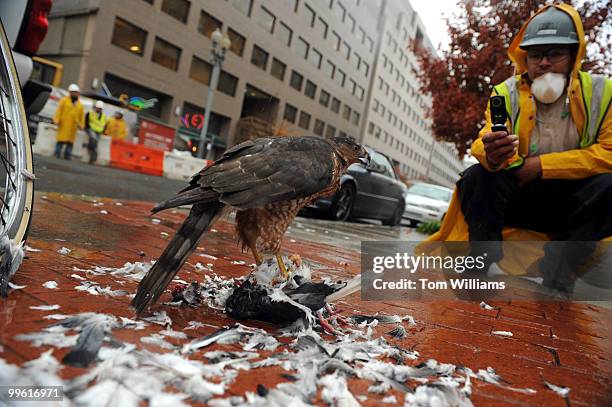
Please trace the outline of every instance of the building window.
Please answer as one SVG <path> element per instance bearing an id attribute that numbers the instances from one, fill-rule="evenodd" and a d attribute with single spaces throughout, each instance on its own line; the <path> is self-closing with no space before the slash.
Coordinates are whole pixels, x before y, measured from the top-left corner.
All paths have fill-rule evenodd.
<path id="1" fill-rule="evenodd" d="M 367 37 L 368 48 L 370 52 L 373 52 L 374 50 L 374 42 L 372 38 L 371 37 Z"/>
<path id="2" fill-rule="evenodd" d="M 319 103 L 324 106 L 327 107 L 328 107 L 330 98 L 330 94 L 324 90 L 321 90 L 320 94 Z"/>
<path id="3" fill-rule="evenodd" d="M 186 23 L 189 12 L 190 6 L 190 2 L 186 0 L 163 0 L 161 7 L 161 10 L 176 19 L 184 23 Z"/>
<path id="4" fill-rule="evenodd" d="M 162 39 L 156 36 L 152 56 L 152 61 L 161 65 L 169 69 L 176 71 L 178 67 L 181 51 L 181 49 Z"/>
<path id="5" fill-rule="evenodd" d="M 372 134 L 374 133 L 375 125 L 373 122 L 369 122 L 368 125 L 368 134 Z"/>
<path id="6" fill-rule="evenodd" d="M 326 39 L 327 37 L 328 28 L 328 24 L 321 18 L 319 16 L 318 21 L 317 28 L 323 38 Z"/>
<path id="7" fill-rule="evenodd" d="M 342 45 L 340 50 L 341 54 L 345 56 L 347 60 L 349 60 L 351 51 L 350 47 L 347 42 L 342 42 Z"/>
<path id="8" fill-rule="evenodd" d="M 136 26 L 116 16 L 115 20 L 111 42 L 115 45 L 138 55 L 143 55 L 144 48 L 147 35 L 147 32 Z"/>
<path id="9" fill-rule="evenodd" d="M 303 83 L 303 76 L 295 71 L 292 71 L 292 72 L 290 80 L 290 86 L 295 89 L 301 92 Z"/>
<path id="10" fill-rule="evenodd" d="M 325 124 L 322 120 L 316 118 L 314 128 L 313 130 L 316 135 L 323 136 Z"/>
<path id="11" fill-rule="evenodd" d="M 298 0 L 287 0 L 286 2 L 289 7 L 293 12 L 297 12 L 298 6 Z"/>
<path id="12" fill-rule="evenodd" d="M 286 102 L 283 118 L 287 121 L 291 123 L 295 123 L 297 115 L 297 108 L 287 103 Z"/>
<path id="13" fill-rule="evenodd" d="M 356 70 L 360 70 L 359 69 L 361 62 L 361 57 L 355 52 L 353 52 L 352 55 L 352 61 Z"/>
<path id="14" fill-rule="evenodd" d="M 279 60 L 275 58 L 273 58 L 272 62 L 271 71 L 271 75 L 276 78 L 282 81 L 284 80 L 284 77 L 286 69 L 286 65 Z"/>
<path id="15" fill-rule="evenodd" d="M 327 60 L 325 65 L 324 72 L 329 78 L 333 79 L 335 74 L 335 65 L 329 60 Z"/>
<path id="16" fill-rule="evenodd" d="M 342 131 L 340 131 L 339 135 L 341 136 L 339 137 L 345 138 L 349 137 L 348 136 L 346 132 Z"/>
<path id="17" fill-rule="evenodd" d="M 363 72 L 365 77 L 367 78 L 369 71 L 369 66 L 367 62 L 363 61 L 362 62 Z"/>
<path id="18" fill-rule="evenodd" d="M 348 17 L 349 26 L 352 34 L 353 32 L 354 34 L 356 26 L 356 22 L 354 18 L 349 14 Z"/>
<path id="19" fill-rule="evenodd" d="M 357 86 L 355 81 L 354 80 L 349 78 L 349 90 L 351 93 L 351 94 L 355 95 L 356 91 L 356 86 Z"/>
<path id="20" fill-rule="evenodd" d="M 355 110 L 353 110 L 352 113 L 351 121 L 353 125 L 358 126 L 359 124 L 360 114 Z"/>
<path id="21" fill-rule="evenodd" d="M 324 135 L 328 138 L 332 138 L 334 137 L 336 132 L 336 128 L 335 127 L 328 124 L 326 130 L 326 134 Z"/>
<path id="22" fill-rule="evenodd" d="M 305 15 L 305 21 L 311 26 L 309 27 L 314 27 L 315 19 L 315 14 L 314 10 L 306 4 L 304 5 Z"/>
<path id="23" fill-rule="evenodd" d="M 222 30 L 222 22 L 204 11 L 201 11 L 200 17 L 198 25 L 198 32 L 210 38 L 213 32 L 217 29 Z"/>
<path id="24" fill-rule="evenodd" d="M 331 109 L 334 113 L 338 113 L 340 109 L 340 104 L 341 106 L 340 100 L 334 97 L 333 97 L 331 105 Z"/>
<path id="25" fill-rule="evenodd" d="M 364 88 L 360 86 L 358 86 L 357 97 L 358 97 L 360 101 L 362 101 L 364 100 L 364 96 L 365 92 Z"/>
<path id="26" fill-rule="evenodd" d="M 305 129 L 309 129 L 311 119 L 311 115 L 303 111 L 301 111 L 298 125 L 303 128 Z"/>
<path id="27" fill-rule="evenodd" d="M 342 87 L 344 87 L 345 80 L 346 76 L 344 72 L 342 71 L 343 70 L 337 69 L 335 77 L 336 82 Z"/>
<path id="28" fill-rule="evenodd" d="M 288 46 L 292 45 L 291 44 L 292 35 L 292 31 L 287 25 L 282 22 L 280 22 L 278 27 L 276 31 L 276 37 L 284 44 Z"/>
<path id="29" fill-rule="evenodd" d="M 231 0 L 233 6 L 241 12 L 246 15 L 250 17 L 251 16 L 252 4 L 253 0 Z"/>
<path id="30" fill-rule="evenodd" d="M 317 87 L 312 81 L 308 80 L 306 82 L 304 94 L 312 99 L 316 98 L 315 97 Z"/>
<path id="31" fill-rule="evenodd" d="M 316 50 L 317 49 L 312 48 L 310 52 L 309 59 L 310 62 L 318 69 L 320 69 L 321 65 L 322 57 L 321 53 Z"/>
<path id="32" fill-rule="evenodd" d="M 351 113 L 351 109 L 348 105 L 344 105 L 343 113 L 342 114 L 342 118 L 349 121 Z"/>
<path id="33" fill-rule="evenodd" d="M 340 50 L 341 40 L 340 36 L 334 31 L 332 31 L 331 40 L 332 48 L 336 50 Z"/>
<path id="34" fill-rule="evenodd" d="M 360 27 L 359 28 L 359 33 L 358 37 L 362 44 L 365 42 L 366 37 L 366 33 L 364 29 Z"/>
<path id="35" fill-rule="evenodd" d="M 221 71 L 218 84 L 217 89 L 218 90 L 231 96 L 235 96 L 236 89 L 238 81 L 238 78 L 230 74 L 225 71 Z"/>
<path id="36" fill-rule="evenodd" d="M 257 18 L 258 24 L 268 32 L 273 34 L 276 18 L 272 13 L 268 11 L 265 7 L 261 6 Z"/>
<path id="37" fill-rule="evenodd" d="M 254 45 L 251 59 L 251 63 L 256 66 L 265 71 L 267 69 L 268 53 L 256 45 Z"/>
<path id="38" fill-rule="evenodd" d="M 193 56 L 190 69 L 189 77 L 208 86 L 210 82 L 212 71 L 212 65 L 209 63 L 195 56 Z"/>
<path id="39" fill-rule="evenodd" d="M 296 45 L 296 51 L 299 55 L 305 59 L 308 57 L 309 45 L 302 37 L 298 37 L 298 39 Z"/>
<path id="40" fill-rule="evenodd" d="M 227 33 L 229 38 L 231 42 L 230 50 L 238 56 L 242 56 L 244 51 L 245 41 L 245 37 L 240 34 L 232 29 L 233 28 L 228 28 Z"/>

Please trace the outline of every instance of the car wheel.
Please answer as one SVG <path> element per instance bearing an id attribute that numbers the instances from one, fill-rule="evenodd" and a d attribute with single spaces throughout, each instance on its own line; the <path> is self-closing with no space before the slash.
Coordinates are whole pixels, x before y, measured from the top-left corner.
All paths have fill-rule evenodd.
<path id="1" fill-rule="evenodd" d="M 332 219 L 342 221 L 348 221 L 351 217 L 354 201 L 356 194 L 355 188 L 351 184 L 345 183 L 341 187 L 331 207 L 330 212 Z"/>
<path id="2" fill-rule="evenodd" d="M 398 205 L 393 215 L 390 219 L 384 220 L 382 221 L 383 225 L 392 226 L 396 226 L 401 222 L 404 209 L 404 205 Z"/>

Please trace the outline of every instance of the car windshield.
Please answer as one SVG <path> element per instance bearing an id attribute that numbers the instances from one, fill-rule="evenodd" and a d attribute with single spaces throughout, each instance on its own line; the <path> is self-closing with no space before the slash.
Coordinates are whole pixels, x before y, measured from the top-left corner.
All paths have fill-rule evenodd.
<path id="1" fill-rule="evenodd" d="M 451 198 L 451 192 L 443 189 L 432 187 L 425 185 L 420 184 L 416 184 L 411 187 L 408 191 L 409 193 L 429 198 L 446 202 L 450 202 Z"/>

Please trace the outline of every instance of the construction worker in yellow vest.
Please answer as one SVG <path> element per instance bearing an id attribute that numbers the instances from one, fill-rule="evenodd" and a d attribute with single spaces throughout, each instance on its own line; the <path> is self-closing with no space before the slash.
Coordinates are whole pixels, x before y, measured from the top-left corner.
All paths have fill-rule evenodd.
<path id="1" fill-rule="evenodd" d="M 104 101 L 97 100 L 94 104 L 93 110 L 87 113 L 85 119 L 85 127 L 88 137 L 87 149 L 89 153 L 89 163 L 93 164 L 97 159 L 98 152 L 97 152 L 99 140 L 105 129 L 107 122 L 107 118 L 103 111 L 104 105 Z"/>
<path id="2" fill-rule="evenodd" d="M 528 265 L 526 251 L 513 263 L 508 261 L 507 245 L 502 246 L 501 240 L 555 240 L 544 245 L 542 255 L 533 264 L 546 287 L 572 293 L 577 268 L 593 251 L 597 242 L 612 235 L 612 79 L 579 70 L 585 54 L 586 40 L 579 13 L 572 6 L 562 3 L 543 7 L 525 23 L 509 47 L 508 54 L 515 67 L 515 75 L 493 88 L 492 96 L 503 96 L 507 114 L 506 131 L 493 131 L 490 103 L 485 114 L 486 123 L 471 147 L 471 153 L 480 162 L 466 170 L 462 175 L 441 228 L 429 241 L 470 241 L 471 255 L 477 256 L 486 253 L 487 269 L 506 270 L 503 264 Z M 512 270 L 510 274 L 522 274 L 533 269 Z M 481 276 L 484 270 L 474 270 L 475 276 Z"/>
<path id="3" fill-rule="evenodd" d="M 119 111 L 115 111 L 114 115 L 109 120 L 106 127 L 105 134 L 111 136 L 113 140 L 123 140 L 127 137 L 128 133 L 128 128 L 126 123 L 123 118 L 123 114 Z"/>

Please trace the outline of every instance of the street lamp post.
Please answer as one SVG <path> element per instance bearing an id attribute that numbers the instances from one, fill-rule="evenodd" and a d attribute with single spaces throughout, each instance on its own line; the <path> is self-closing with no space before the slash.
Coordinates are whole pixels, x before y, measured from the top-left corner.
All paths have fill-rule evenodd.
<path id="1" fill-rule="evenodd" d="M 218 28 L 211 34 L 212 46 L 210 60 L 213 65 L 212 75 L 207 98 L 204 120 L 200 136 L 200 141 L 198 154 L 200 158 L 204 158 L 204 152 L 207 138 L 208 126 L 214 98 L 214 93 L 217 87 L 221 68 L 224 61 L 226 51 L 231 46 L 231 42 L 227 35 L 222 33 Z M 207 149 L 206 159 L 212 159 L 212 136 Z"/>

